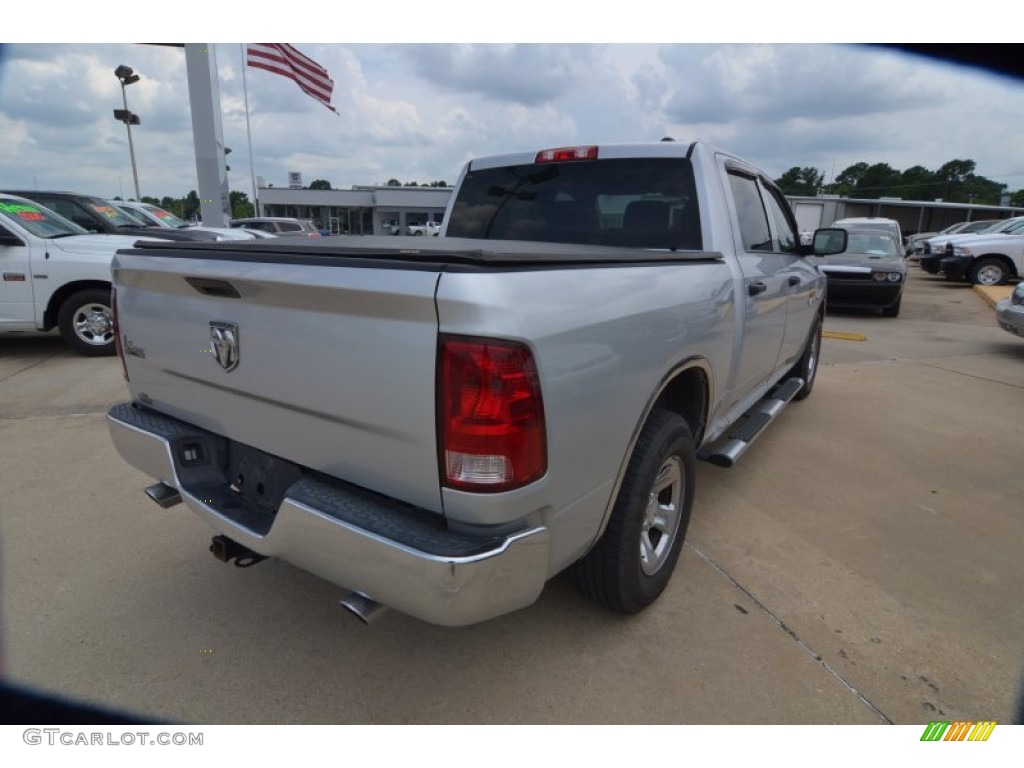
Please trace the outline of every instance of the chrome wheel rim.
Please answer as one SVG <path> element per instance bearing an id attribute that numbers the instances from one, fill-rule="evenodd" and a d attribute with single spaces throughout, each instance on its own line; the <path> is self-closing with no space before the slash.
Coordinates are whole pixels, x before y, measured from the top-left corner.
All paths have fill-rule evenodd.
<path id="1" fill-rule="evenodd" d="M 640 561 L 643 572 L 648 576 L 653 576 L 663 567 L 668 558 L 679 530 L 680 516 L 685 480 L 685 471 L 682 460 L 677 456 L 671 456 L 664 462 L 658 472 L 648 497 L 640 537 Z"/>
<path id="2" fill-rule="evenodd" d="M 818 359 L 820 342 L 820 335 L 816 330 L 811 341 L 811 347 L 809 353 L 807 367 L 807 379 L 805 384 L 811 384 L 816 376 L 816 371 L 818 363 Z"/>
<path id="3" fill-rule="evenodd" d="M 990 264 L 984 266 L 978 270 L 976 277 L 978 284 L 988 286 L 998 285 L 1002 281 L 1004 274 L 1003 269 L 996 265 Z"/>
<path id="4" fill-rule="evenodd" d="M 78 308 L 73 317 L 73 325 L 76 337 L 88 345 L 101 346 L 111 343 L 113 339 L 113 324 L 110 307 L 97 303 L 90 303 Z"/>

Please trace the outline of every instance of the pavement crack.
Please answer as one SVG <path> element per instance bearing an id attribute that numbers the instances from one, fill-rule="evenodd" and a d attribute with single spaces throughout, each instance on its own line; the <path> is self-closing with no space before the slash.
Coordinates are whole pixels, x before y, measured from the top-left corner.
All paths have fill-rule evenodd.
<path id="1" fill-rule="evenodd" d="M 949 368 L 922 360 L 914 361 L 924 366 L 970 378 L 976 380 L 994 384 L 1003 385 L 1015 389 L 1024 389 L 1024 386 L 983 376 L 968 373 L 958 370 Z"/>
<path id="2" fill-rule="evenodd" d="M 775 624 L 784 632 L 806 653 L 816 661 L 844 687 L 882 720 L 886 724 L 894 724 L 893 720 L 889 717 L 831 665 L 822 655 L 814 650 L 804 641 L 781 619 L 747 589 L 742 585 L 711 557 L 690 542 L 685 542 L 685 546 L 691 549 L 727 581 L 742 593 Z"/>
<path id="3" fill-rule="evenodd" d="M 50 356 L 41 358 L 24 367 L 10 373 L 4 376 L 0 377 L 0 383 L 4 382 L 39 365 L 47 362 L 59 356 L 58 353 Z"/>

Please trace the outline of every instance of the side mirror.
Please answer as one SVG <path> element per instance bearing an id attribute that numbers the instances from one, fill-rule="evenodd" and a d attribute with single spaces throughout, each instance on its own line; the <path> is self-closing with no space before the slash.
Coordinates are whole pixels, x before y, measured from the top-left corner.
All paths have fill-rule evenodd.
<path id="1" fill-rule="evenodd" d="M 838 254 L 843 252 L 847 249 L 848 243 L 848 230 L 840 228 L 823 228 L 815 231 L 813 239 L 812 251 L 815 256 L 821 257 Z"/>

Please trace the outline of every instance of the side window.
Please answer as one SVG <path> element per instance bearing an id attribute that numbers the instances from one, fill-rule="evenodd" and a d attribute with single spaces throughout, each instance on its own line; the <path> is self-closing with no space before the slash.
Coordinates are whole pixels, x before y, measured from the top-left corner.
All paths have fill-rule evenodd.
<path id="1" fill-rule="evenodd" d="M 755 178 L 729 172 L 729 180 L 738 219 L 738 223 L 744 248 L 748 251 L 773 251 L 773 245 L 767 216 Z"/>
<path id="2" fill-rule="evenodd" d="M 291 222 L 279 222 L 279 231 L 284 232 L 294 232 L 301 231 L 301 226 L 295 223 Z"/>
<path id="3" fill-rule="evenodd" d="M 791 216 L 787 215 L 788 205 L 779 197 L 779 193 L 774 188 L 767 188 L 766 202 L 775 232 L 776 241 L 774 250 L 789 253 L 794 253 L 798 251 L 799 239 L 794 221 Z"/>

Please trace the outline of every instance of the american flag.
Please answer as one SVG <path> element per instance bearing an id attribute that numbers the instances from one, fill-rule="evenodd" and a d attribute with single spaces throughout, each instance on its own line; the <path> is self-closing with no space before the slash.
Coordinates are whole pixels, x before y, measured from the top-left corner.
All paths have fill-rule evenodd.
<path id="1" fill-rule="evenodd" d="M 338 112 L 330 103 L 334 85 L 333 81 L 323 67 L 301 53 L 291 44 L 247 44 L 247 65 L 261 69 L 292 79 L 307 94 L 311 96 L 336 114 Z"/>

